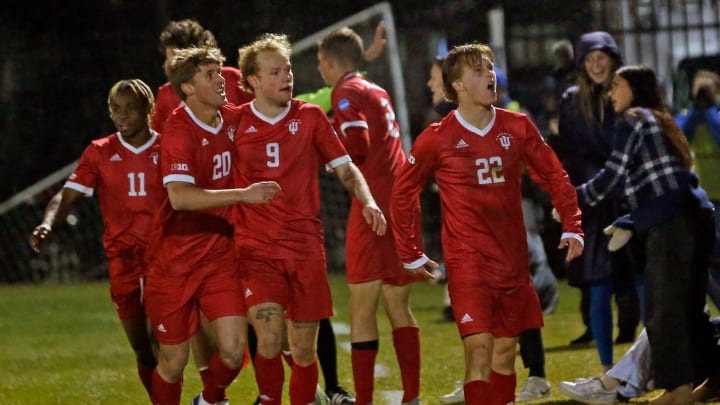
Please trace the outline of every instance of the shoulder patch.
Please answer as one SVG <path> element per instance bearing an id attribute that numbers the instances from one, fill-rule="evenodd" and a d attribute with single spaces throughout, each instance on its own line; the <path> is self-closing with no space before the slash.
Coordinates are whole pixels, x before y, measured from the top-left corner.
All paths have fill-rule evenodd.
<path id="1" fill-rule="evenodd" d="M 342 111 L 346 110 L 350 105 L 350 101 L 346 98 L 342 98 L 338 103 L 338 108 Z"/>

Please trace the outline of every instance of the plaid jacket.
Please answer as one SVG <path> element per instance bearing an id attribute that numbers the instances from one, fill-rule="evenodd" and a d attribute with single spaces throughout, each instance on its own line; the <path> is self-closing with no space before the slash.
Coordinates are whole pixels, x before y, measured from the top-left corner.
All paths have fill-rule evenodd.
<path id="1" fill-rule="evenodd" d="M 631 216 L 638 231 L 660 223 L 676 215 L 681 207 L 691 199 L 690 186 L 694 175 L 691 170 L 683 166 L 666 135 L 661 128 L 650 110 L 639 108 L 634 108 L 625 112 L 616 123 L 611 154 L 603 169 L 589 181 L 577 187 L 578 197 L 580 207 L 594 206 L 607 199 L 622 199 L 631 210 Z"/>

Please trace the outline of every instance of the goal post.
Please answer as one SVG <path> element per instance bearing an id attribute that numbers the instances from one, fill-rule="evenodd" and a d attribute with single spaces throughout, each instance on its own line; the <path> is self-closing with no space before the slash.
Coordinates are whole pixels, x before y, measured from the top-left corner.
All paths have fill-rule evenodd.
<path id="1" fill-rule="evenodd" d="M 320 30 L 296 42 L 292 46 L 293 54 L 299 54 L 314 49 L 318 42 L 334 30 L 347 26 L 352 28 L 356 25 L 364 25 L 369 21 L 384 21 L 386 30 L 386 37 L 387 41 L 385 53 L 385 58 L 388 70 L 391 77 L 392 91 L 392 97 L 396 115 L 401 129 L 401 137 L 404 149 L 408 151 L 411 146 L 409 116 L 406 105 L 406 99 L 403 74 L 395 25 L 391 6 L 387 1 L 370 7 Z M 375 24 L 371 25 L 374 31 Z"/>
<path id="2" fill-rule="evenodd" d="M 28 237 L 32 231 L 41 221 L 48 202 L 63 186 L 65 181 L 77 165 L 77 160 L 59 169 L 0 204 L 0 283 L 33 282 L 51 282 L 94 279 L 107 276 L 107 265 L 102 243 L 103 223 L 96 198 L 83 198 L 76 202 L 66 222 L 56 227 L 50 240 L 44 244 L 41 254 L 35 254 L 29 246 Z M 295 72 L 295 89 L 304 88 L 312 92 L 324 86 L 317 70 L 316 50 L 318 41 L 335 29 L 345 26 L 352 28 L 361 36 L 367 45 L 371 42 L 377 25 L 381 20 L 385 23 L 387 44 L 382 56 L 367 66 L 367 76 L 390 92 L 401 129 L 401 137 L 405 151 L 409 150 L 411 142 L 406 104 L 403 72 L 401 66 L 395 24 L 390 3 L 384 2 L 372 6 L 294 42 L 293 47 L 293 68 Z M 320 175 L 321 211 L 319 216 L 323 223 L 328 269 L 332 272 L 344 271 L 345 259 L 345 228 L 351 199 L 336 177 L 321 170 Z"/>

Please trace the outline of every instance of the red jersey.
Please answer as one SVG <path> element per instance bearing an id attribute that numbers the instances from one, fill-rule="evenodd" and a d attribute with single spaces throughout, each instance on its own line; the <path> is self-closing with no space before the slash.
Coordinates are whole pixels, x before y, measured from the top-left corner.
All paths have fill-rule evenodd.
<path id="1" fill-rule="evenodd" d="M 322 224 L 318 217 L 320 207 L 319 192 L 319 165 L 326 164 L 332 169 L 348 162 L 350 158 L 323 111 L 318 106 L 292 99 L 286 111 L 271 120 L 256 110 L 253 103 L 244 104 L 240 109 L 240 124 L 234 140 L 238 155 L 237 174 L 237 187 L 245 187 L 257 181 L 275 180 L 282 188 L 269 205 L 236 205 L 233 209 L 233 220 L 235 227 L 235 239 L 241 258 L 304 259 L 324 258 Z"/>
<path id="2" fill-rule="evenodd" d="M 565 220 L 562 231 L 582 235 L 576 192 L 553 151 L 545 142 L 537 128 L 525 114 L 494 108 L 494 118 L 486 128 L 476 128 L 464 120 L 456 110 L 447 115 L 440 123 L 432 124 L 420 134 L 414 143 L 409 161 L 397 179 L 393 193 L 392 209 L 393 227 L 400 256 L 404 263 L 413 263 L 423 257 L 422 247 L 416 244 L 414 236 L 416 216 L 421 215 L 413 205 L 428 176 L 433 174 L 439 187 L 442 221 L 442 243 L 447 266 L 460 270 L 454 273 L 467 280 L 485 280 L 493 287 L 510 287 L 525 284 L 529 276 L 528 251 L 521 204 L 521 179 L 524 164 L 533 180 L 551 194 L 552 202 Z"/>
<path id="3" fill-rule="evenodd" d="M 401 144 L 399 127 L 389 95 L 385 90 L 355 72 L 346 75 L 334 86 L 331 97 L 334 117 L 333 124 L 343 140 L 348 136 L 357 136 L 357 132 L 351 135 L 347 131 L 351 128 L 365 130 L 369 140 L 369 146 L 363 163 L 358 165 L 366 180 L 378 207 L 385 213 L 389 222 L 390 199 L 395 179 L 406 160 Z M 347 274 L 349 282 L 363 282 L 375 279 L 395 279 L 402 284 L 402 278 L 408 276 L 397 255 L 392 231 L 381 237 L 377 235 L 368 227 L 362 214 L 362 205 L 353 195 L 346 240 Z"/>
<path id="4" fill-rule="evenodd" d="M 161 143 L 160 151 L 162 180 L 164 185 L 173 182 L 185 182 L 204 189 L 231 189 L 234 185 L 231 167 L 235 156 L 233 141 L 238 123 L 237 107 L 230 105 L 224 105 L 219 112 L 221 120 L 217 127 L 211 127 L 200 121 L 187 106 L 175 110 L 168 120 L 165 135 Z M 230 207 L 224 207 L 193 211 L 174 211 L 166 195 L 156 219 L 156 228 L 149 256 L 157 256 L 162 264 L 169 265 L 181 272 L 189 271 L 194 267 L 219 256 L 223 257 L 233 251 Z"/>
<path id="5" fill-rule="evenodd" d="M 163 133 L 167 121 L 173 110 L 177 108 L 181 103 L 181 99 L 173 89 L 170 83 L 168 82 L 159 87 L 156 98 L 155 109 L 152 118 L 151 127 L 157 131 Z M 236 68 L 228 66 L 221 67 L 221 75 L 226 79 L 225 89 L 228 102 L 237 105 L 243 104 L 254 99 L 254 95 L 241 89 L 240 87 L 241 75 L 240 71 Z"/>
<path id="6" fill-rule="evenodd" d="M 401 143 L 399 126 L 395 119 L 395 113 L 389 96 L 383 88 L 373 83 L 358 73 L 349 73 L 338 82 L 333 89 L 331 97 L 333 110 L 333 125 L 339 134 L 344 137 L 348 128 L 354 127 L 363 128 L 368 131 L 370 142 L 369 149 L 364 162 L 358 165 L 368 184 L 373 195 L 390 194 L 395 176 L 406 160 Z M 390 208 L 380 206 L 383 210 Z"/>
<path id="7" fill-rule="evenodd" d="M 159 135 L 152 130 L 150 139 L 143 145 L 137 148 L 124 141 L 118 133 L 92 141 L 80 157 L 78 166 L 70 176 L 64 187 L 76 190 L 90 197 L 97 190 L 104 226 L 103 242 L 108 257 L 113 257 L 124 250 L 147 247 L 153 216 L 161 202 L 165 192 L 161 185 L 160 174 L 158 166 L 159 158 Z"/>

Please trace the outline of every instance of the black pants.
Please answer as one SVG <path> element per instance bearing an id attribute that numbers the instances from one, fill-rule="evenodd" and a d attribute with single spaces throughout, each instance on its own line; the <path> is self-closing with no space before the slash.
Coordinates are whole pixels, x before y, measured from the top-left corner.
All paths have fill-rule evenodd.
<path id="1" fill-rule="evenodd" d="M 522 332 L 519 336 L 519 344 L 520 354 L 525 368 L 529 368 L 529 376 L 545 378 L 545 355 L 541 332 L 541 329 L 529 329 Z"/>
<path id="2" fill-rule="evenodd" d="M 645 269 L 646 291 L 645 309 L 648 336 L 650 341 L 652 370 L 655 377 L 656 387 L 671 390 L 694 381 L 693 367 L 709 355 L 708 348 L 712 347 L 711 333 L 704 311 L 706 296 L 709 259 L 714 240 L 714 220 L 711 213 L 684 213 L 647 231 L 646 239 L 646 265 Z"/>

